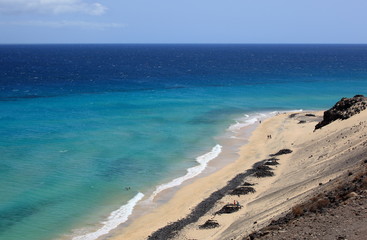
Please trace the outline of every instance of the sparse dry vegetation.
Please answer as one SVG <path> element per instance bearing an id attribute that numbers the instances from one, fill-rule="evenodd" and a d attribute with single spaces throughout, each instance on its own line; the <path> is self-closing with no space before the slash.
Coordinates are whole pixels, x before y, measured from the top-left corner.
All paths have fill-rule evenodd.
<path id="1" fill-rule="evenodd" d="M 308 200 L 291 208 L 288 214 L 276 220 L 272 221 L 270 225 L 245 237 L 244 239 L 256 239 L 265 237 L 271 233 L 271 231 L 276 231 L 285 227 L 288 223 L 293 221 L 298 218 L 312 214 L 325 212 L 326 209 L 331 208 L 336 208 L 347 203 L 349 199 L 354 199 L 366 193 L 367 187 L 367 169 L 365 161 L 361 161 L 361 166 L 357 167 L 334 181 L 324 185 L 320 185 L 320 193 L 312 197 Z"/>
<path id="2" fill-rule="evenodd" d="M 300 205 L 298 205 L 292 208 L 292 214 L 297 217 L 302 216 L 304 212 L 304 210 L 302 206 Z"/>

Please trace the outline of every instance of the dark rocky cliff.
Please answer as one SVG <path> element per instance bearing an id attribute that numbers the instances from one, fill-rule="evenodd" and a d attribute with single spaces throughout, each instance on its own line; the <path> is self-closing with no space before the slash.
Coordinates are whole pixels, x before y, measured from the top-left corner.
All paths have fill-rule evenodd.
<path id="1" fill-rule="evenodd" d="M 367 98 L 362 95 L 357 95 L 351 98 L 343 98 L 339 101 L 330 109 L 324 112 L 323 120 L 320 122 L 315 126 L 315 130 L 327 125 L 336 120 L 340 119 L 342 120 L 347 119 L 354 115 L 359 113 L 367 108 Z"/>

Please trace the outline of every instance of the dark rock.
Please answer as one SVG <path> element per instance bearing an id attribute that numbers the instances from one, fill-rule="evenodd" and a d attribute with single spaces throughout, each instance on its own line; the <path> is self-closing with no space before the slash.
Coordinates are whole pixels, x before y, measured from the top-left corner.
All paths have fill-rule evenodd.
<path id="1" fill-rule="evenodd" d="M 292 153 L 293 151 L 289 149 L 281 149 L 281 150 L 274 154 L 270 154 L 271 157 L 279 156 L 280 155 Z"/>
<path id="2" fill-rule="evenodd" d="M 267 231 L 259 231 L 254 233 L 253 233 L 248 236 L 248 239 L 250 240 L 254 240 L 254 239 L 262 237 L 267 235 L 271 232 Z"/>
<path id="3" fill-rule="evenodd" d="M 276 160 L 268 160 L 263 164 L 266 165 L 272 166 L 275 165 L 279 165 L 278 161 Z"/>
<path id="4" fill-rule="evenodd" d="M 319 129 L 325 126 L 338 119 L 343 120 L 347 119 L 354 115 L 359 113 L 367 108 L 367 98 L 362 95 L 357 95 L 351 98 L 343 98 L 334 105 L 333 107 L 328 110 L 324 112 L 323 120 L 320 122 L 315 126 L 315 130 Z"/>
<path id="5" fill-rule="evenodd" d="M 254 184 L 247 182 L 245 182 L 241 185 L 244 186 L 253 186 Z"/>
<path id="6" fill-rule="evenodd" d="M 245 195 L 249 193 L 254 193 L 256 192 L 254 188 L 252 187 L 239 187 L 235 189 L 229 194 L 232 195 Z"/>
<path id="7" fill-rule="evenodd" d="M 216 214 L 229 214 L 235 212 L 236 212 L 242 207 L 235 204 L 226 204 L 223 208 L 215 213 Z"/>
<path id="8" fill-rule="evenodd" d="M 316 117 L 316 115 L 314 114 L 307 114 L 304 116 L 312 117 Z"/>
<path id="9" fill-rule="evenodd" d="M 289 117 L 289 118 L 293 118 L 299 113 L 292 113 L 294 114 L 290 114 Z"/>
<path id="10" fill-rule="evenodd" d="M 207 220 L 204 224 L 199 226 L 200 229 L 210 229 L 215 228 L 220 226 L 218 222 L 215 220 L 209 220 L 211 219 Z"/>
<path id="11" fill-rule="evenodd" d="M 274 170 L 268 166 L 264 165 L 260 165 L 258 166 L 257 166 L 253 169 L 256 171 L 265 171 L 263 170 L 268 171 Z"/>
<path id="12" fill-rule="evenodd" d="M 303 124 L 307 122 L 305 120 L 301 120 L 297 123 L 299 124 Z"/>
<path id="13" fill-rule="evenodd" d="M 261 171 L 258 171 L 254 173 L 254 176 L 258 178 L 269 177 L 275 176 L 273 175 L 275 174 L 271 171 L 265 170 Z"/>
<path id="14" fill-rule="evenodd" d="M 264 165 L 259 165 L 261 166 L 255 166 L 253 169 L 254 173 L 253 175 L 258 178 L 267 177 L 275 176 L 273 175 L 275 174 L 271 171 L 274 170 L 268 166 Z"/>

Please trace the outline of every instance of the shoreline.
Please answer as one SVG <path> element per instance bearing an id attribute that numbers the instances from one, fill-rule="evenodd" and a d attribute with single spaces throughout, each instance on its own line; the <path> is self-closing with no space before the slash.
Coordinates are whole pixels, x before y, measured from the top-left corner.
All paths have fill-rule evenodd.
<path id="1" fill-rule="evenodd" d="M 164 234 L 174 233 L 174 239 L 241 239 L 253 232 L 266 226 L 272 221 L 287 213 L 294 206 L 300 203 L 320 186 L 338 177 L 356 164 L 361 153 L 363 137 L 367 135 L 367 128 L 364 124 L 367 117 L 367 110 L 346 120 L 339 120 L 320 130 L 314 131 L 315 124 L 320 121 L 322 112 L 315 112 L 306 116 L 310 112 L 294 113 L 283 113 L 266 120 L 258 126 L 251 136 L 248 144 L 242 146 L 239 158 L 222 169 L 208 176 L 199 179 L 177 191 L 171 200 L 151 213 L 135 221 L 127 228 L 114 232 L 114 236 L 107 239 L 145 239 L 149 236 L 153 239 L 165 239 L 160 237 L 159 232 Z M 290 148 L 293 153 L 278 157 L 280 165 L 273 168 L 275 176 L 264 178 L 255 178 L 246 172 L 256 163 L 285 148 Z M 256 193 L 240 196 L 228 195 L 229 186 L 237 174 L 242 174 L 242 179 L 255 184 Z M 215 213 L 226 204 L 234 200 L 238 200 L 245 209 L 231 214 L 216 215 Z M 221 227 L 203 230 L 198 227 L 210 219 L 217 220 Z M 270 140 L 265 138 L 269 134 L 274 137 Z M 208 196 L 219 195 L 217 199 Z M 211 206 L 204 206 L 211 201 Z M 354 131 L 354 127 L 359 129 Z M 359 135 L 355 134 L 360 131 Z"/>
<path id="2" fill-rule="evenodd" d="M 239 146 L 237 158 L 230 162 L 227 162 L 216 171 L 207 173 L 207 168 L 202 175 L 189 180 L 172 193 L 171 192 L 172 198 L 162 204 L 159 204 L 158 208 L 150 209 L 150 213 L 141 217 L 138 217 L 122 228 L 120 227 L 111 231 L 107 238 L 115 240 L 122 239 L 145 239 L 152 233 L 160 228 L 165 226 L 174 221 L 187 217 L 195 207 L 214 192 L 221 188 L 225 187 L 226 183 L 242 170 L 251 168 L 258 158 L 254 159 L 251 161 L 241 161 L 241 156 L 243 149 L 250 143 L 252 138 L 258 138 L 264 136 L 264 132 L 268 131 L 268 125 L 267 121 L 276 117 L 275 112 L 271 112 L 273 116 L 270 116 L 265 119 L 261 119 L 262 123 L 261 124 L 255 123 L 249 126 L 253 128 L 251 133 L 241 131 L 237 134 L 248 134 L 248 138 L 245 143 Z M 189 193 L 195 189 L 195 198 Z M 281 115 L 289 113 L 290 111 L 285 112 L 283 111 Z M 244 164 L 244 168 L 237 166 Z M 215 161 L 209 163 L 215 165 Z M 214 204 L 219 198 L 218 198 L 211 204 Z M 167 216 L 166 212 L 170 212 L 169 216 Z M 259 130 L 259 127 L 266 128 Z M 266 154 L 262 155 L 266 158 Z"/>
<path id="3" fill-rule="evenodd" d="M 173 197 L 178 192 L 184 187 L 195 183 L 197 179 L 204 178 L 218 171 L 236 160 L 239 156 L 240 148 L 245 144 L 247 144 L 252 133 L 258 126 L 260 122 L 275 115 L 276 111 L 270 111 L 266 112 L 256 112 L 245 114 L 235 119 L 235 123 L 226 128 L 225 132 L 215 138 L 216 145 L 208 152 L 197 157 L 196 160 L 197 165 L 186 169 L 186 174 L 169 181 L 156 186 L 153 190 L 143 194 L 139 192 L 134 198 L 129 200 L 129 202 L 113 212 L 110 215 L 100 226 L 93 231 L 85 231 L 82 235 L 78 234 L 72 237 L 73 240 L 84 239 L 102 239 L 109 238 L 121 230 L 128 229 L 131 224 L 136 220 L 154 211 L 169 202 Z M 118 220 L 126 217 L 126 219 L 116 227 L 116 221 L 113 221 L 114 216 L 118 216 Z M 128 216 L 121 216 L 123 212 L 130 212 Z M 200 170 L 197 175 L 192 171 Z M 181 184 L 174 184 L 179 181 Z M 132 206 L 131 202 L 136 202 Z M 108 226 L 115 226 L 110 228 Z M 127 209 L 129 207 L 132 209 Z"/>

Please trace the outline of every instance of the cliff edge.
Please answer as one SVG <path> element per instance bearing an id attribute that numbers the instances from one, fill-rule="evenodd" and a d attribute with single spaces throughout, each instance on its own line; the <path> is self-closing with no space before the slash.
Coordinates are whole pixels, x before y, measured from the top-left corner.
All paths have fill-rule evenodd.
<path id="1" fill-rule="evenodd" d="M 336 120 L 344 120 L 349 118 L 354 115 L 359 113 L 367 108 L 367 97 L 366 97 L 362 95 L 357 95 L 351 98 L 343 98 L 339 101 L 331 108 L 329 110 L 325 111 L 323 116 L 323 120 L 320 122 L 315 126 L 315 130 L 319 129 L 327 125 Z"/>

